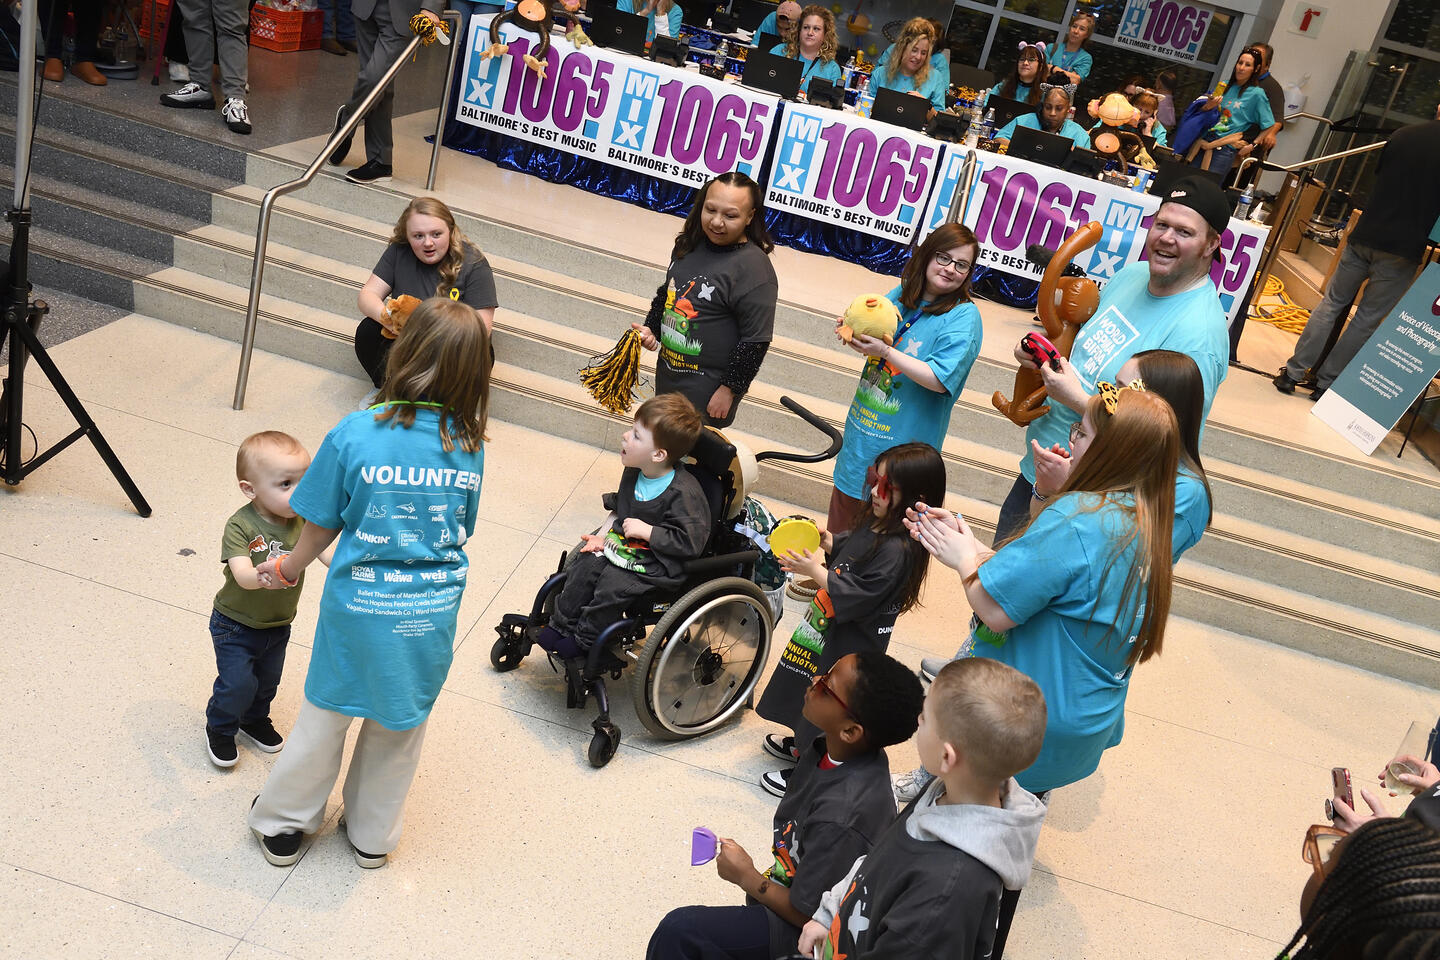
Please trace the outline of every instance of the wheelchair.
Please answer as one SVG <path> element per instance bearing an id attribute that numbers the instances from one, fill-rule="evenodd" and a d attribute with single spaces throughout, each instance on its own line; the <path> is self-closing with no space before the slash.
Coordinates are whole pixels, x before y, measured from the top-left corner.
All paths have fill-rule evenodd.
<path id="1" fill-rule="evenodd" d="M 823 452 L 813 454 L 767 451 L 751 454 L 711 428 L 703 431 L 684 467 L 697 479 L 708 500 L 714 524 L 703 554 L 684 565 L 684 583 L 643 594 L 589 646 L 567 651 L 545 650 L 553 669 L 563 671 L 567 686 L 567 708 L 581 709 L 593 695 L 599 710 L 587 756 L 592 767 L 604 767 L 617 751 L 622 731 L 611 719 L 605 677 L 618 681 L 627 667 L 634 666 L 629 685 L 640 723 L 657 739 L 680 740 L 701 736 L 727 723 L 748 704 L 768 657 L 774 623 L 769 598 L 751 577 L 762 551 L 734 520 L 743 505 L 744 489 L 758 474 L 758 461 L 824 462 L 838 454 L 842 439 L 837 429 L 790 398 L 781 397 L 781 404 L 826 436 L 830 442 Z M 571 564 L 580 554 L 578 545 L 562 555 L 557 570 L 541 585 L 528 614 L 506 614 L 498 625 L 490 659 L 496 672 L 514 671 L 531 652 L 551 616 Z"/>

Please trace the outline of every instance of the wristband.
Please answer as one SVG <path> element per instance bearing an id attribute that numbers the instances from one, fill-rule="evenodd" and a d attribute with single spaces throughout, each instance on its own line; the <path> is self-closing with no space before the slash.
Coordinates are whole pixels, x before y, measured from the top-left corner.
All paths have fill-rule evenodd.
<path id="1" fill-rule="evenodd" d="M 287 587 L 294 587 L 298 585 L 299 581 L 299 576 L 293 581 L 287 579 L 283 573 L 282 562 L 290 554 L 282 554 L 275 559 L 274 570 L 279 580 Z"/>
<path id="2" fill-rule="evenodd" d="M 1036 486 L 1032 483 L 1032 498 L 1039 502 L 1043 503 L 1047 502 L 1050 498 L 1049 496 L 1041 494 Z"/>

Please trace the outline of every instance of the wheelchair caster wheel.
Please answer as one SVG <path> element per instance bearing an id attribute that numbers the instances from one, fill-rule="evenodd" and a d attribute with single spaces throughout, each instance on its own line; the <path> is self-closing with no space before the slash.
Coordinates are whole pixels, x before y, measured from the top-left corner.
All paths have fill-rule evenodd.
<path id="1" fill-rule="evenodd" d="M 523 659 L 523 655 L 516 649 L 513 641 L 510 637 L 502 635 L 493 644 L 490 653 L 490 658 L 493 668 L 498 672 L 506 672 L 516 669 Z"/>
<path id="2" fill-rule="evenodd" d="M 588 758 L 592 767 L 599 768 L 603 767 L 612 759 L 618 748 L 621 732 L 617 726 L 611 725 L 604 728 L 597 728 L 588 749 Z"/>

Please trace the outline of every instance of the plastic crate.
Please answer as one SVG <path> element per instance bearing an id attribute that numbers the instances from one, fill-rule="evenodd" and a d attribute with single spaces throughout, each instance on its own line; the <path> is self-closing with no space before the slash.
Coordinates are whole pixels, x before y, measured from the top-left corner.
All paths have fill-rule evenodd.
<path id="1" fill-rule="evenodd" d="M 153 29 L 157 40 L 163 39 L 166 25 L 168 21 L 170 6 L 169 0 L 154 0 L 154 24 L 152 24 L 152 0 L 142 0 L 140 5 L 141 21 L 139 29 L 140 39 L 148 41 L 151 37 Z"/>
<path id="2" fill-rule="evenodd" d="M 250 42 L 252 46 L 279 52 L 288 52 L 318 49 L 322 42 L 324 18 L 323 11 L 289 11 L 273 9 L 257 3 L 251 10 L 250 31 Z"/>

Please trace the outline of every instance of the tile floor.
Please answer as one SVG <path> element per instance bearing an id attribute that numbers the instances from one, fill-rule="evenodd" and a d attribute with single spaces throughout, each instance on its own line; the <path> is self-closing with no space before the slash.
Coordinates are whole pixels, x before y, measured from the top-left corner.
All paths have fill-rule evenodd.
<path id="1" fill-rule="evenodd" d="M 385 957 L 479 955 L 510 958 L 640 957 L 652 926 L 673 905 L 735 900 L 711 869 L 687 866 L 688 830 L 702 823 L 734 836 L 757 855 L 766 849 L 773 802 L 754 782 L 768 764 L 757 746 L 767 726 L 752 715 L 710 737 L 677 745 L 649 740 L 631 714 L 625 684 L 616 684 L 615 714 L 626 735 L 617 758 L 601 772 L 585 765 L 589 714 L 565 710 L 562 686 L 541 659 L 503 676 L 488 667 L 491 627 L 504 613 L 523 609 L 562 551 L 592 520 L 619 467 L 613 454 L 494 422 L 478 534 L 454 666 L 435 710 L 402 841 L 387 869 L 360 871 L 330 818 L 294 868 L 269 867 L 243 822 L 271 760 L 244 747 L 238 767 L 218 772 L 205 758 L 202 710 L 214 672 L 205 623 L 220 573 L 214 555 L 223 521 L 239 502 L 231 469 L 238 440 L 260 428 L 286 428 L 314 449 L 328 427 L 362 398 L 361 381 L 257 353 L 248 409 L 229 410 L 236 345 L 133 315 L 57 346 L 54 355 L 155 510 L 140 520 L 97 456 L 83 441 L 0 495 L 0 572 L 7 639 L 0 680 L 13 699 L 0 774 L 0 893 L 7 905 L 0 957 Z M 1295 927 L 1297 894 L 1307 870 L 1298 857 L 1303 828 L 1319 818 L 1332 764 L 1347 764 L 1361 776 L 1383 764 L 1409 721 L 1434 715 L 1434 692 L 1242 637 L 1175 621 L 1162 657 L 1140 669 L 1130 700 L 1128 735 L 1090 779 L 1057 793 L 1012 937 L 1012 958 L 1273 957 Z M 901 620 L 891 652 L 907 662 L 951 651 L 968 615 L 952 575 L 934 577 L 924 609 Z M 303 599 L 274 719 L 287 731 L 297 711 L 320 588 L 318 577 Z M 72 429 L 67 413 L 31 365 L 26 419 L 47 446 Z M 915 761 L 908 744 L 891 752 L 896 771 Z"/>

